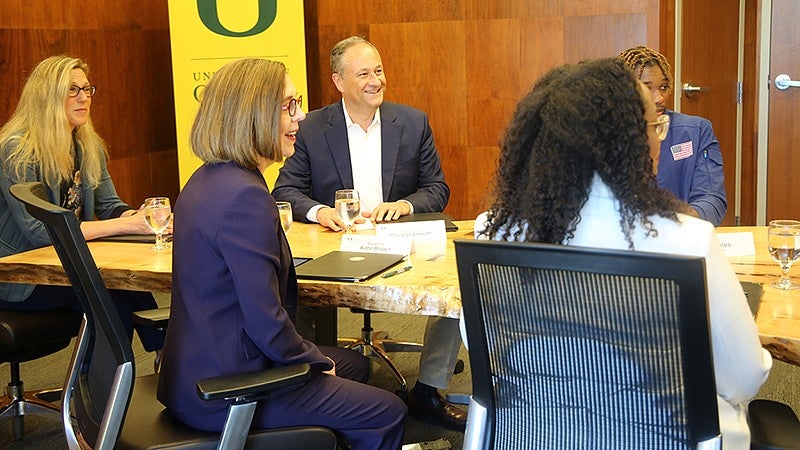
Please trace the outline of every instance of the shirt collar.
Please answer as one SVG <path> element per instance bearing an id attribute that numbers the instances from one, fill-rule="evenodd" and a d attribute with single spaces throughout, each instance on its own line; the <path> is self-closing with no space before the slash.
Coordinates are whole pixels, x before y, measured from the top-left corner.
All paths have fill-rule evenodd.
<path id="1" fill-rule="evenodd" d="M 349 115 L 343 98 L 342 101 L 342 105 L 346 123 L 346 127 L 349 128 L 354 125 L 354 124 L 354 123 Z M 381 123 L 380 116 L 380 106 L 376 111 L 372 121 L 369 126 L 368 129 L 375 125 Z"/>

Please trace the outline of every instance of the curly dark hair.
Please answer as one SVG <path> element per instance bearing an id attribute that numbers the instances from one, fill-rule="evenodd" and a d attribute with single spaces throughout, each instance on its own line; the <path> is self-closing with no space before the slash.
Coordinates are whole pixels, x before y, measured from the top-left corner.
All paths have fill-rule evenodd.
<path id="1" fill-rule="evenodd" d="M 656 214 L 677 221 L 678 205 L 671 194 L 657 187 L 648 145 L 644 103 L 635 76 L 622 62 L 614 59 L 601 59 L 556 68 L 547 73 L 518 104 L 501 146 L 500 162 L 495 177 L 495 201 L 488 213 L 488 227 L 484 234 L 494 238 L 561 244 L 572 237 L 581 218 L 579 214 L 588 197 L 593 176 L 596 172 L 620 202 L 621 227 L 632 250 L 631 231 L 640 223 L 650 236 L 658 235 L 649 217 Z"/>

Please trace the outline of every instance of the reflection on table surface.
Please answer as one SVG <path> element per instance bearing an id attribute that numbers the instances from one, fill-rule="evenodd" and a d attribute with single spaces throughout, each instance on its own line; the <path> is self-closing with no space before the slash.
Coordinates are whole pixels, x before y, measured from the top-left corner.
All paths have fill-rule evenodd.
<path id="1" fill-rule="evenodd" d="M 770 351 L 775 358 L 791 363 L 800 365 L 800 305 L 796 305 L 800 299 L 800 291 L 796 290 L 784 291 L 771 287 L 770 283 L 776 280 L 780 274 L 780 266 L 770 257 L 767 247 L 767 227 L 717 227 L 717 234 L 749 232 L 753 235 L 756 254 L 751 256 L 737 256 L 728 258 L 740 280 L 760 283 L 764 289 L 756 320 L 762 345 Z M 790 272 L 791 278 L 797 281 L 800 267 L 794 267 Z"/>
<path id="2" fill-rule="evenodd" d="M 473 221 L 456 221 L 459 230 L 447 234 L 447 242 L 438 253 L 414 253 L 410 259 L 413 269 L 389 278 L 376 277 L 362 283 L 338 283 L 304 280 L 299 282 L 301 301 L 318 306 L 355 307 L 407 314 L 458 317 L 460 309 L 460 300 L 453 242 L 455 238 L 470 239 L 473 235 Z M 756 255 L 729 257 L 740 280 L 763 283 L 763 294 L 757 317 L 757 322 L 762 343 L 776 358 L 800 365 L 800 308 L 795 306 L 800 295 L 800 291 L 783 291 L 770 287 L 769 283 L 779 276 L 780 269 L 768 254 L 766 243 L 766 227 L 724 227 L 716 229 L 718 233 L 747 232 L 753 233 Z M 166 292 L 171 290 L 172 251 L 156 252 L 147 244 L 91 241 L 88 245 L 109 288 Z M 0 258 L 0 281 L 39 284 L 67 285 L 68 281 L 51 246 L 19 254 Z M 342 234 L 326 230 L 318 225 L 295 223 L 288 234 L 293 254 L 298 257 L 317 257 L 330 251 L 339 249 Z M 799 266 L 789 272 L 793 279 L 798 280 Z M 355 232 L 369 235 L 375 231 Z"/>

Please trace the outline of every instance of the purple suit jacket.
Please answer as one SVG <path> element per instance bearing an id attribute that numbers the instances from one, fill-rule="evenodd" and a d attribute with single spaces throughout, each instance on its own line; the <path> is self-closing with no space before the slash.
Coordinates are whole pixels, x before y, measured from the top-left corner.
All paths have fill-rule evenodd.
<path id="1" fill-rule="evenodd" d="M 334 206 L 335 190 L 353 188 L 353 178 L 346 125 L 342 103 L 339 101 L 308 114 L 305 120 L 301 122 L 295 146 L 295 154 L 286 160 L 280 171 L 273 193 L 277 200 L 291 202 L 295 220 L 307 222 L 306 215 L 311 208 L 320 204 Z M 450 189 L 446 183 L 427 117 L 423 112 L 410 107 L 385 101 L 380 108 L 381 119 L 382 165 L 382 177 L 384 201 L 392 202 L 402 199 L 409 201 L 414 207 L 414 213 L 442 212 L 449 201 Z"/>
<path id="2" fill-rule="evenodd" d="M 222 429 L 229 401 L 203 401 L 197 396 L 195 384 L 199 379 L 268 368 L 274 366 L 308 362 L 319 371 L 331 369 L 331 363 L 315 345 L 303 339 L 295 330 L 292 319 L 297 300 L 297 286 L 290 248 L 280 225 L 276 205 L 261 174 L 241 168 L 233 163 L 203 165 L 196 171 L 180 193 L 175 206 L 171 316 L 163 352 L 163 360 L 158 389 L 158 398 L 172 414 L 194 428 L 216 431 Z"/>

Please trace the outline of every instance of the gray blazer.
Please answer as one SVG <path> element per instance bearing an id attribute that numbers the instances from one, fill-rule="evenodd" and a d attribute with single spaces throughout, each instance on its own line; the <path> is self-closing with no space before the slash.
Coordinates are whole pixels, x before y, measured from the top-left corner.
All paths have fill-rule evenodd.
<path id="1" fill-rule="evenodd" d="M 22 178 L 16 177 L 4 163 L 0 175 L 0 257 L 18 253 L 52 244 L 42 222 L 29 215 L 23 205 L 10 194 L 9 188 L 16 183 L 37 181 L 45 182 L 37 169 L 31 165 Z M 106 162 L 103 158 L 99 185 L 94 190 L 84 184 L 82 187 L 84 203 L 82 220 L 106 219 L 117 217 L 123 212 L 131 208 L 119 198 L 107 169 Z M 35 285 L 0 283 L 0 301 L 13 302 L 23 302 L 34 289 Z M 50 201 L 55 204 L 60 204 L 60 186 L 48 187 Z M 0 150 L 0 156 L 4 162 L 13 148 L 13 143 L 5 142 Z M 82 150 L 79 144 L 75 141 L 75 147 L 80 160 Z"/>

